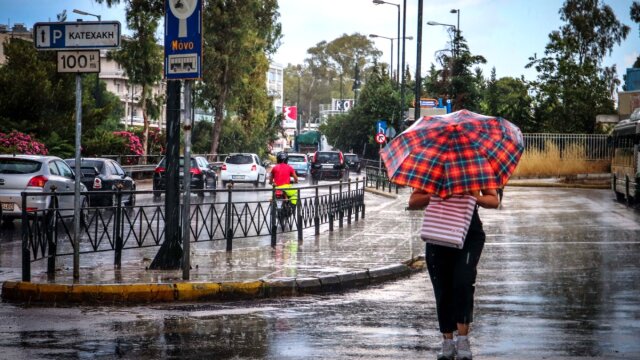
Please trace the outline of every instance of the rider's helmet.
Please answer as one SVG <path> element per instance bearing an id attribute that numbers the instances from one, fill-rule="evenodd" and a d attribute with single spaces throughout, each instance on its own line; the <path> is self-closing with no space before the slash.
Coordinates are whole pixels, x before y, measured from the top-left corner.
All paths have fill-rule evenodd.
<path id="1" fill-rule="evenodd" d="M 277 159 L 277 163 L 285 163 L 285 165 L 288 161 L 288 154 L 285 152 L 279 152 L 276 157 Z"/>

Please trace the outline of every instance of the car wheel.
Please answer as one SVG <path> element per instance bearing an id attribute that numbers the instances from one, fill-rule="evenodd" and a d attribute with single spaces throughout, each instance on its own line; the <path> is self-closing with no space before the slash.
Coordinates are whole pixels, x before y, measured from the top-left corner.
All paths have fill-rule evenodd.
<path id="1" fill-rule="evenodd" d="M 126 204 L 127 207 L 134 207 L 136 203 L 136 195 L 135 193 L 131 193 L 128 201 Z M 134 191 L 137 189 L 134 187 L 130 190 Z"/>
<path id="2" fill-rule="evenodd" d="M 87 200 L 86 197 L 82 200 L 80 211 L 80 224 L 81 228 L 88 228 L 89 224 L 89 205 Z"/>
<path id="3" fill-rule="evenodd" d="M 318 178 L 313 176 L 312 176 L 310 180 L 312 185 L 317 185 L 318 183 Z"/>

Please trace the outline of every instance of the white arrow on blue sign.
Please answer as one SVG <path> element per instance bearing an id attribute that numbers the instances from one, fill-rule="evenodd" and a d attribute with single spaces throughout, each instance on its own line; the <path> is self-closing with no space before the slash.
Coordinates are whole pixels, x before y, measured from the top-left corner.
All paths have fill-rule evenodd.
<path id="1" fill-rule="evenodd" d="M 387 122 L 384 120 L 380 120 L 378 121 L 377 122 L 377 129 L 376 133 L 380 133 L 385 134 L 387 129 Z"/>

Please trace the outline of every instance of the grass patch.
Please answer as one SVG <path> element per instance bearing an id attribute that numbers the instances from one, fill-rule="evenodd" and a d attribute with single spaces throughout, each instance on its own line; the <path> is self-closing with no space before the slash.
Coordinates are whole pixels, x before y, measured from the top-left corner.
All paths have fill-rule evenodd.
<path id="1" fill-rule="evenodd" d="M 513 175 L 523 177 L 549 177 L 568 176 L 580 174 L 599 173 L 606 173 L 610 172 L 610 160 L 587 160 L 585 147 L 576 144 L 567 146 L 563 152 L 552 142 L 547 140 L 544 150 L 525 150 Z"/>

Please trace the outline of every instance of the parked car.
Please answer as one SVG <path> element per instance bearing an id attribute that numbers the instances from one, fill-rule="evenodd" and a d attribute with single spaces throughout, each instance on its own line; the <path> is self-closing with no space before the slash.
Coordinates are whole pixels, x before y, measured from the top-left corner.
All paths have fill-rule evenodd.
<path id="1" fill-rule="evenodd" d="M 349 173 L 342 152 L 338 151 L 317 151 L 314 155 L 311 165 L 310 174 L 311 172 L 311 184 L 317 184 L 319 180 L 348 180 Z"/>
<path id="2" fill-rule="evenodd" d="M 89 204 L 92 206 L 112 206 L 116 204 L 118 196 L 114 193 L 120 184 L 122 190 L 135 191 L 136 187 L 135 181 L 131 177 L 116 160 L 101 158 L 82 158 L 80 163 L 81 165 L 81 181 L 89 191 L 101 191 L 105 194 L 89 194 Z M 134 207 L 136 200 L 136 196 L 132 193 L 122 194 L 122 203 L 127 206 Z M 65 159 L 65 162 L 73 169 L 75 169 L 75 159 Z"/>
<path id="3" fill-rule="evenodd" d="M 214 191 L 217 187 L 217 176 L 216 171 L 209 167 L 209 162 L 203 157 L 195 156 L 190 158 L 191 162 L 190 171 L 191 177 L 191 181 L 190 185 L 191 189 L 202 190 L 213 189 Z M 162 191 L 166 190 L 166 157 L 159 162 L 154 171 L 153 181 L 154 199 L 158 199 L 161 194 L 157 191 Z M 184 158 L 182 155 L 179 160 L 179 176 L 180 188 L 183 189 L 184 162 Z M 202 197 L 204 196 L 204 192 L 198 192 L 198 196 Z"/>
<path id="4" fill-rule="evenodd" d="M 288 153 L 288 164 L 293 167 L 297 175 L 305 177 L 307 176 L 310 168 L 310 164 L 305 154 L 297 153 Z"/>
<path id="5" fill-rule="evenodd" d="M 358 155 L 351 153 L 346 153 L 348 154 L 344 154 L 345 160 L 348 167 L 350 171 L 354 171 L 359 174 L 361 173 L 361 162 L 358 156 Z"/>
<path id="6" fill-rule="evenodd" d="M 253 183 L 256 187 L 260 184 L 264 185 L 266 182 L 266 170 L 263 163 L 255 153 L 231 153 L 226 157 L 221 169 L 220 175 L 223 186 L 225 186 L 229 182 L 246 182 Z"/>
<path id="7" fill-rule="evenodd" d="M 31 155 L 0 155 L 0 217 L 4 220 L 9 221 L 22 216 L 22 201 L 21 192 L 43 193 L 52 192 L 54 187 L 57 192 L 73 192 L 75 188 L 75 176 L 73 170 L 60 158 L 53 156 Z M 30 212 L 35 212 L 39 215 L 45 215 L 49 216 L 53 213 L 43 211 L 54 207 L 51 196 L 28 196 L 25 211 Z M 58 196 L 58 203 L 59 215 L 65 217 L 72 217 L 74 213 L 74 196 L 70 194 Z M 88 200 L 82 194 L 80 202 L 83 209 L 88 207 Z M 85 212 L 81 212 L 81 223 L 86 224 Z M 87 191 L 86 187 L 81 183 L 80 191 Z"/>

